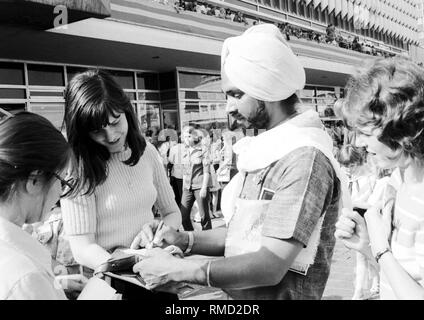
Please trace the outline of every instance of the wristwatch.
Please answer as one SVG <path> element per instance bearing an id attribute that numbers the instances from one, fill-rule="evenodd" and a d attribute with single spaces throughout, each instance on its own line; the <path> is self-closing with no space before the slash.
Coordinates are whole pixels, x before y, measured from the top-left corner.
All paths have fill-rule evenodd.
<path id="1" fill-rule="evenodd" d="M 386 248 L 386 249 L 381 251 L 376 254 L 375 259 L 377 263 L 378 263 L 381 257 L 385 254 L 389 252 L 392 252 L 390 248 Z"/>

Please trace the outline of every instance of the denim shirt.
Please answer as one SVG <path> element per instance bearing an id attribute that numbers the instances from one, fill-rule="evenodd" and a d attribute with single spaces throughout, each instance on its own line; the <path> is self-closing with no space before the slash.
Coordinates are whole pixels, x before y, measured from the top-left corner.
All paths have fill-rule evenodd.
<path id="1" fill-rule="evenodd" d="M 313 231 L 321 216 L 325 214 L 320 236 L 320 242 L 314 264 L 310 266 L 305 275 L 292 271 L 288 271 L 278 285 L 241 290 L 225 290 L 233 299 L 291 299 L 295 300 L 316 299 L 321 299 L 329 275 L 331 262 L 335 243 L 334 231 L 338 213 L 340 190 L 340 183 L 330 162 L 321 151 L 312 147 L 302 147 L 290 153 L 269 167 L 254 173 L 247 174 L 240 198 L 251 200 L 271 200 L 263 220 L 263 224 L 261 232 L 262 236 L 285 240 L 295 239 L 306 247 Z M 228 223 L 230 230 L 232 221 Z"/>

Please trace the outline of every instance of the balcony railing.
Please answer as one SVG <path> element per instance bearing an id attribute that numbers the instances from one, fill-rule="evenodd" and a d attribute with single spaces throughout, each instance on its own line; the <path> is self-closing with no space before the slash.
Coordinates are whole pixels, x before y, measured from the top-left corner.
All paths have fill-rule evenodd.
<path id="1" fill-rule="evenodd" d="M 227 7 L 233 10 L 239 11 L 243 13 L 247 16 L 254 17 L 259 20 L 267 22 L 285 23 L 289 23 L 297 27 L 306 28 L 313 31 L 324 33 L 327 25 L 321 22 L 308 18 L 293 14 L 271 6 L 265 5 L 256 0 L 204 0 L 199 2 L 204 2 L 214 6 L 223 7 Z M 369 43 L 376 48 L 394 54 L 409 53 L 406 50 L 384 43 L 373 38 L 361 35 L 345 30 L 339 29 L 340 34 L 347 37 L 354 37 L 359 36 L 360 41 Z"/>
<path id="2" fill-rule="evenodd" d="M 174 1 L 160 0 L 155 2 L 171 8 L 174 7 L 175 11 L 182 14 L 191 14 L 195 12 L 203 15 L 204 19 L 213 17 L 222 21 L 230 21 L 244 29 L 256 23 L 265 22 L 277 23 L 281 28 L 282 32 L 290 36 L 315 41 L 319 43 L 330 43 L 333 41 L 327 41 L 326 32 L 327 26 L 321 23 L 297 16 L 291 15 L 285 12 L 265 6 L 259 3 L 255 3 L 254 10 L 247 8 L 245 4 L 252 5 L 252 1 L 240 0 L 227 0 L 224 2 L 220 0 L 200 0 L 196 3 L 191 1 Z M 334 44 L 341 48 L 354 50 L 366 54 L 377 56 L 389 56 L 406 53 L 406 51 L 385 44 L 376 40 L 338 29 L 336 33 Z M 263 13 L 264 7 L 268 10 L 272 10 L 280 16 L 272 15 L 268 13 Z M 357 36 L 359 45 L 352 44 L 352 40 Z"/>

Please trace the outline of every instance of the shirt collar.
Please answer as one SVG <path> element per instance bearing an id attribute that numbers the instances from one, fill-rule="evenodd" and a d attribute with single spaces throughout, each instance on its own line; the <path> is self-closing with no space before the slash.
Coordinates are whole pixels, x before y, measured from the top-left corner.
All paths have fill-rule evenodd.
<path id="1" fill-rule="evenodd" d="M 53 275 L 52 271 L 51 258 L 50 252 L 44 247 L 34 238 L 29 234 L 16 225 L 5 219 L 0 216 L 0 241 L 6 243 L 14 248 L 19 252 L 30 258 L 32 260 L 37 264 L 43 267 L 49 274 Z"/>

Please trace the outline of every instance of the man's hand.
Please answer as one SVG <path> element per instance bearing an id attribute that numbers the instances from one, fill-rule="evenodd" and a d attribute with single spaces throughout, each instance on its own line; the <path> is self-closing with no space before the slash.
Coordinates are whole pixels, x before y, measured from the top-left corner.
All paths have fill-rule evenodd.
<path id="1" fill-rule="evenodd" d="M 138 263 L 133 267 L 133 271 L 140 274 L 146 284 L 146 288 L 150 290 L 160 287 L 163 287 L 173 281 L 173 274 L 178 271 L 179 261 L 180 263 L 181 259 L 175 257 L 167 251 L 160 248 L 153 248 L 155 249 L 148 250 L 143 260 Z"/>
<path id="2" fill-rule="evenodd" d="M 336 238 L 341 239 L 346 247 L 353 249 L 362 253 L 366 255 L 369 245 L 369 239 L 367 227 L 364 219 L 357 212 L 346 209 L 342 209 L 342 213 L 338 220 L 336 224 L 336 230 L 335 234 Z"/>
<path id="3" fill-rule="evenodd" d="M 176 230 L 164 224 L 158 231 L 158 227 L 160 222 L 155 219 L 153 222 L 145 224 L 142 229 L 139 233 L 134 239 L 130 247 L 132 249 L 144 248 L 149 244 L 153 244 L 153 246 L 162 247 L 166 247 L 170 245 L 175 245 L 179 247 L 184 251 L 184 241 L 185 235 L 184 233 L 180 233 Z"/>
<path id="4" fill-rule="evenodd" d="M 160 291 L 174 292 L 183 288 L 184 286 L 177 284 L 184 281 L 196 283 L 200 284 L 204 284 L 206 280 L 206 276 L 204 268 L 207 262 L 202 260 L 196 261 L 192 260 L 190 261 L 175 257 L 165 249 L 155 248 L 147 251 L 145 258 L 133 267 L 133 271 L 140 274 L 146 284 L 146 288 L 150 290 L 154 289 Z"/>

